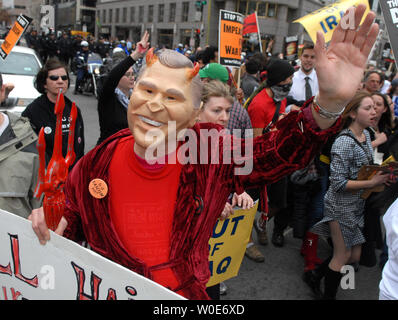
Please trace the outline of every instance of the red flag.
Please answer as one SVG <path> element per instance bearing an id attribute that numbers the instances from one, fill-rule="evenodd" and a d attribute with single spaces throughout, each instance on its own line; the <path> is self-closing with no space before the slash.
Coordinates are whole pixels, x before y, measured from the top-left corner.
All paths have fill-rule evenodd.
<path id="1" fill-rule="evenodd" d="M 250 15 L 249 15 L 244 19 L 243 34 L 244 35 L 251 33 L 258 33 L 257 23 L 256 18 L 256 14 L 254 13 Z"/>

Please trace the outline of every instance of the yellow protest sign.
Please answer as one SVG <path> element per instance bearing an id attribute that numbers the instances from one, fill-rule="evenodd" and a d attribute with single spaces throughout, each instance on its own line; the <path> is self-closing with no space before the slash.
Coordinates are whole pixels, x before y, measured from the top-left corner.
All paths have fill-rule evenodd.
<path id="1" fill-rule="evenodd" d="M 313 12 L 305 16 L 294 21 L 293 22 L 301 23 L 306 30 L 309 35 L 314 43 L 316 42 L 316 31 L 322 31 L 324 35 L 326 43 L 331 40 L 333 32 L 337 26 L 341 19 L 341 18 L 350 7 L 360 5 L 358 4 L 363 4 L 367 6 L 366 10 L 361 23 L 362 23 L 367 14 L 370 10 L 368 0 L 340 0 L 327 6 Z M 348 19 L 354 19 L 353 16 Z"/>
<path id="2" fill-rule="evenodd" d="M 234 210 L 234 214 L 227 219 L 223 220 L 218 220 L 214 228 L 212 237 L 209 241 L 209 264 L 211 275 L 211 277 L 206 286 L 212 286 L 233 277 L 237 275 L 251 234 L 254 218 L 257 211 L 258 201 L 251 209 L 247 210 L 237 209 L 239 210 Z"/>

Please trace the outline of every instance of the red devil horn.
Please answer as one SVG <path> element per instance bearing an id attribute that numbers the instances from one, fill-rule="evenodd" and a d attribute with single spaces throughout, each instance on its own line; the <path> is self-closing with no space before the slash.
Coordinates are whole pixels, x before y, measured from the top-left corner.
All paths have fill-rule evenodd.
<path id="1" fill-rule="evenodd" d="M 54 110 L 55 115 L 56 114 L 60 114 L 62 115 L 64 107 L 65 107 L 65 103 L 64 96 L 62 92 L 62 90 L 60 90 L 58 94 Z"/>
<path id="2" fill-rule="evenodd" d="M 158 59 L 156 55 L 154 53 L 154 48 L 150 48 L 147 53 L 146 56 L 146 63 L 147 67 L 149 67 L 155 63 Z"/>
<path id="3" fill-rule="evenodd" d="M 192 80 L 198 73 L 200 69 L 200 67 L 199 63 L 195 62 L 194 66 L 193 68 L 188 70 L 188 80 Z"/>

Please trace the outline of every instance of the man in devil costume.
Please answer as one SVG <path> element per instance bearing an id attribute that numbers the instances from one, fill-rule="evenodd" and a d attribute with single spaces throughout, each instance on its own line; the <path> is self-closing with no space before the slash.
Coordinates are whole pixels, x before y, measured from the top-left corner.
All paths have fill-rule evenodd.
<path id="1" fill-rule="evenodd" d="M 220 137 L 219 164 L 172 163 L 171 158 L 179 151 L 176 137 L 190 127 L 197 136 L 197 154 L 201 155 L 201 130 L 214 128 L 218 130 L 223 128 L 214 124 L 194 123 L 200 110 L 201 81 L 190 60 L 179 53 L 167 49 L 154 54 L 152 50 L 147 53 L 146 66 L 141 72 L 131 97 L 127 113 L 129 128 L 116 133 L 83 157 L 75 166 L 69 175 L 65 188 L 66 200 L 65 212 L 56 232 L 75 241 L 86 240 L 94 251 L 190 299 L 208 299 L 205 289 L 210 276 L 208 260 L 209 253 L 208 242 L 217 219 L 223 210 L 229 195 L 235 190 L 239 195 L 246 187 L 271 183 L 305 166 L 320 149 L 330 135 L 336 133 L 339 128 L 339 116 L 347 103 L 353 96 L 361 80 L 366 61 L 378 33 L 378 26 L 373 23 L 374 13 L 369 13 L 359 29 L 359 22 L 365 11 L 365 6 L 359 5 L 355 10 L 355 27 L 344 30 L 340 24 L 334 33 L 330 46 L 326 49 L 322 33 L 317 33 L 316 55 L 319 90 L 315 103 L 311 97 L 299 111 L 294 111 L 276 124 L 276 129 L 252 140 L 253 148 L 240 159 L 252 159 L 253 170 L 247 175 L 235 175 L 238 161 L 223 161 L 223 141 Z M 42 208 L 33 211 L 31 217 L 33 228 L 42 244 L 50 239 Z M 166 154 L 153 154 L 158 159 L 166 160 L 152 164 L 147 160 L 148 150 L 155 145 L 165 145 Z M 135 61 L 146 52 L 149 38 L 145 35 L 131 56 Z M 148 132 L 155 130 L 159 133 L 156 138 L 148 139 Z M 241 150 L 245 150 L 248 141 L 240 140 Z"/>

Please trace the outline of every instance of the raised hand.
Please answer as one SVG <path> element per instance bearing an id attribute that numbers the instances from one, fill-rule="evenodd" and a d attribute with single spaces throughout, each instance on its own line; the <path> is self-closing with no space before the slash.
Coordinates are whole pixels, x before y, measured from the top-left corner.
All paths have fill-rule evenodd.
<path id="1" fill-rule="evenodd" d="M 135 50 L 131 55 L 132 58 L 136 61 L 144 56 L 149 47 L 149 41 L 148 43 L 149 37 L 149 33 L 146 31 L 145 31 L 140 41 L 141 42 L 138 42 Z"/>
<path id="2" fill-rule="evenodd" d="M 5 83 L 7 84 L 3 84 L 0 89 L 0 103 L 7 99 L 10 92 L 14 89 L 14 85 L 10 83 Z"/>
<path id="3" fill-rule="evenodd" d="M 319 85 L 319 92 L 317 102 L 330 112 L 338 112 L 350 101 L 355 94 L 363 76 L 365 66 L 372 47 L 376 40 L 379 31 L 379 27 L 374 21 L 375 15 L 373 12 L 369 12 L 361 26 L 359 27 L 360 22 L 366 10 L 366 5 L 360 4 L 354 9 L 349 9 L 338 25 L 333 34 L 329 47 L 326 49 L 324 37 L 321 32 L 317 32 L 317 39 L 315 47 L 316 61 L 316 69 Z M 355 17 L 355 21 L 351 21 L 347 26 L 346 20 Z M 350 12 L 354 14 L 349 16 Z"/>

